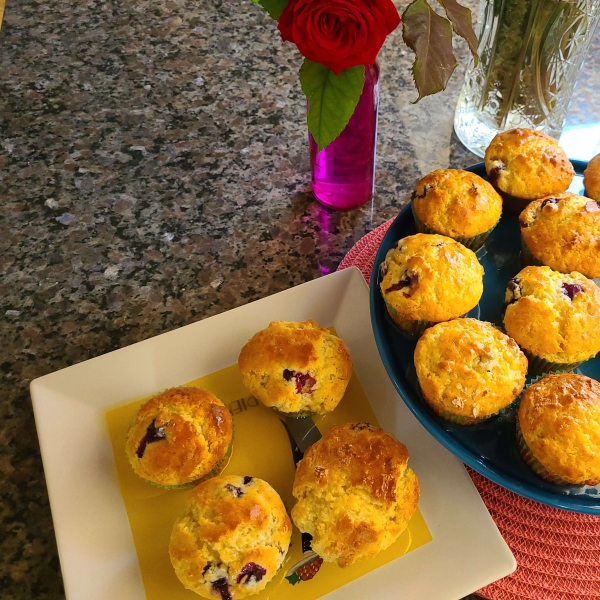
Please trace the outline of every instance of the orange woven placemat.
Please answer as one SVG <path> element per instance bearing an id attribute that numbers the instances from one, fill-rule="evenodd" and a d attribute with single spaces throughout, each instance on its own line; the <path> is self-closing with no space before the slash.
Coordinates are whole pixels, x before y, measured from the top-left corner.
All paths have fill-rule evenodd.
<path id="1" fill-rule="evenodd" d="M 467 467 L 469 473 L 492 517 L 517 560 L 518 566 L 515 573 L 483 588 L 476 593 L 490 600 L 589 600 L 600 597 L 600 517 L 572 512 L 547 506 L 520 496 L 498 485 Z M 377 251 L 393 220 L 390 220 L 358 241 L 342 261 L 338 270 L 354 266 L 359 267 L 368 284 Z"/>

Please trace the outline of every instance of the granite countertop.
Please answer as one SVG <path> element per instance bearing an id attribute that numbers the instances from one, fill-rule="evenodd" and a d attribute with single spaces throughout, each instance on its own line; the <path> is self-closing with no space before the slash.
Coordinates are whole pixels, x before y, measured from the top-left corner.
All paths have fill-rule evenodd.
<path id="1" fill-rule="evenodd" d="M 189 0 L 119 3 L 108 0 L 55 1 L 9 0 L 0 37 L 0 327 L 2 343 L 0 366 L 0 596 L 6 600 L 64 598 L 53 528 L 28 387 L 36 377 L 252 301 L 335 270 L 343 256 L 359 238 L 393 216 L 407 202 L 413 182 L 435 168 L 469 165 L 480 160 L 465 150 L 452 133 L 453 113 L 467 58 L 465 45 L 457 43 L 461 66 L 446 92 L 416 104 L 409 68 L 412 59 L 398 31 L 390 37 L 380 56 L 382 76 L 376 192 L 373 203 L 350 213 L 329 212 L 311 200 L 303 100 L 297 78 L 300 56 L 290 44 L 281 44 L 273 21 L 249 0 L 205 3 Z M 600 31 L 596 33 L 569 115 L 569 125 L 600 121 L 600 59 Z"/>

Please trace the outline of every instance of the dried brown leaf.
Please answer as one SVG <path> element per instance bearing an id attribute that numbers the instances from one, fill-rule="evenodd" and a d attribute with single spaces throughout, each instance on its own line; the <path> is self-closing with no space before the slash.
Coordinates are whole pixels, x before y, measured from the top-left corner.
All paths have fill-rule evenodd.
<path id="1" fill-rule="evenodd" d="M 417 102 L 424 97 L 444 90 L 450 77 L 457 66 L 457 62 L 452 49 L 452 26 L 448 20 L 434 12 L 426 0 L 414 0 L 406 9 L 402 16 L 404 42 L 415 52 L 416 57 L 412 70 L 414 79 L 419 95 Z"/>
<path id="2" fill-rule="evenodd" d="M 479 58 L 477 51 L 478 41 L 472 25 L 472 14 L 469 9 L 461 5 L 455 0 L 438 0 L 445 10 L 446 14 L 451 22 L 454 31 L 463 38 L 465 39 L 474 58 L 476 66 Z"/>

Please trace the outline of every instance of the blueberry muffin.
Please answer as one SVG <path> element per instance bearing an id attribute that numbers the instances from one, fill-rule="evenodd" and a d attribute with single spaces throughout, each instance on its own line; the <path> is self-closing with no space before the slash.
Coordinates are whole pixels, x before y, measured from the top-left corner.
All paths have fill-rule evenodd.
<path id="1" fill-rule="evenodd" d="M 564 273 L 577 271 L 590 278 L 600 277 L 600 202 L 572 193 L 563 193 L 531 202 L 520 215 L 519 220 L 523 244 L 523 263 L 533 265 L 545 265 Z"/>
<path id="2" fill-rule="evenodd" d="M 343 341 L 326 329 L 321 329 L 314 320 L 301 322 L 276 321 L 254 335 L 241 350 L 238 363 L 246 388 L 265 405 L 289 416 L 305 416 L 309 414 L 324 414 L 334 410 L 342 398 L 352 375 L 353 368 L 349 349 Z"/>
<path id="3" fill-rule="evenodd" d="M 541 132 L 530 129 L 518 128 L 496 134 L 485 152 L 485 165 L 490 183 L 503 192 L 526 202 L 553 194 L 564 192 L 569 186 L 575 174 L 574 170 L 564 151 L 553 138 Z"/>
<path id="4" fill-rule="evenodd" d="M 567 372 L 600 352 L 600 290 L 596 284 L 579 273 L 562 274 L 545 266 L 539 267 L 530 266 L 525 268 L 509 281 L 505 297 L 506 307 L 504 317 L 504 324 L 507 332 L 523 349 L 529 360 L 529 373 L 538 373 L 558 370 Z"/>
<path id="5" fill-rule="evenodd" d="M 127 435 L 126 450 L 130 462 L 135 472 L 147 481 L 166 487 L 185 485 L 216 474 L 224 467 L 231 449 L 233 430 L 233 423 L 231 414 L 219 399 L 209 391 L 193 387 L 179 387 L 170 389 L 152 398 L 139 409 Z"/>
<path id="6" fill-rule="evenodd" d="M 417 507 L 419 496 L 419 487 L 416 475 L 407 466 L 409 454 L 405 446 L 381 429 L 365 423 L 355 423 L 335 427 L 308 449 L 298 465 L 293 487 L 293 495 L 298 501 L 292 510 L 292 519 L 300 531 L 312 535 L 312 549 L 327 562 L 335 562 L 341 567 L 347 567 L 356 561 L 370 558 L 391 545 L 404 530 Z"/>
<path id="7" fill-rule="evenodd" d="M 398 240 L 388 252 L 380 267 L 380 290 L 391 318 L 403 330 L 414 335 L 420 335 L 425 328 L 435 323 L 462 316 L 477 305 L 483 293 L 483 277 L 484 271 L 474 252 L 457 242 L 445 236 L 429 234 L 417 234 Z"/>
<path id="8" fill-rule="evenodd" d="M 202 483 L 194 488 L 185 513 L 175 523 L 170 540 L 169 553 L 176 575 L 186 588 L 208 599 L 234 600 L 256 594 L 263 590 L 282 565 L 290 544 L 292 527 L 281 498 L 267 482 L 249 476 L 221 475 Z"/>
<path id="9" fill-rule="evenodd" d="M 546 376 L 528 387 L 523 396 L 518 413 L 518 425 L 517 438 L 520 451 L 527 464 L 541 477 L 559 485 L 596 485 L 600 483 L 600 383 L 588 377 L 569 373 L 562 373 Z"/>
<path id="10" fill-rule="evenodd" d="M 584 172 L 584 176 L 585 194 L 594 200 L 600 201 L 600 153 L 590 160 L 587 167 Z"/>
<path id="11" fill-rule="evenodd" d="M 449 421 L 465 425 L 477 423 L 497 413 L 511 404 L 518 396 L 524 387 L 528 366 L 527 359 L 514 340 L 501 332 L 491 324 L 474 319 L 464 318 L 437 324 L 426 331 L 417 343 L 414 355 L 414 362 L 421 390 L 425 400 L 435 413 Z"/>
<path id="12" fill-rule="evenodd" d="M 486 238 L 499 221 L 502 210 L 502 199 L 490 183 L 468 171 L 448 169 L 433 171 L 418 182 L 412 196 L 412 209 L 415 220 L 417 231 L 423 233 L 436 233 L 450 237 L 474 250 L 482 246 Z"/>

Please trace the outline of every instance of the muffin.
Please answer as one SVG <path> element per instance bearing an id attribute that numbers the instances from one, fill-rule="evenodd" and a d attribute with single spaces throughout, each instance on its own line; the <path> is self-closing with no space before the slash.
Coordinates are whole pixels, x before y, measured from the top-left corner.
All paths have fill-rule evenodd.
<path id="1" fill-rule="evenodd" d="M 491 324 L 474 319 L 466 318 L 441 323 L 429 328 L 418 341 L 414 355 L 414 363 L 423 397 L 436 414 L 447 420 L 464 425 L 477 423 L 497 413 L 512 403 L 523 390 L 528 366 L 527 359 L 514 340 L 501 332 Z"/>
<path id="2" fill-rule="evenodd" d="M 292 520 L 299 530 L 312 536 L 312 549 L 327 562 L 335 562 L 341 567 L 347 567 L 356 561 L 370 558 L 391 545 L 405 529 L 418 504 L 419 488 L 417 477 L 407 466 L 409 455 L 406 447 L 381 429 L 365 423 L 355 423 L 334 427 L 306 451 L 304 457 L 298 464 L 293 486 L 293 496 L 299 500 L 292 510 Z"/>
<path id="3" fill-rule="evenodd" d="M 505 330 L 523 349 L 529 360 L 529 373 L 571 370 L 600 351 L 600 290 L 596 284 L 579 273 L 561 274 L 545 266 L 539 267 L 530 266 L 525 268 L 509 281 L 505 297 L 506 307 L 504 317 Z"/>
<path id="4" fill-rule="evenodd" d="M 224 467 L 231 449 L 233 428 L 232 416 L 220 400 L 211 392 L 193 387 L 180 387 L 170 389 L 152 398 L 139 409 L 127 435 L 126 452 L 134 471 L 143 479 L 162 486 L 171 487 L 185 485 L 216 474 Z"/>
<path id="5" fill-rule="evenodd" d="M 577 271 L 590 278 L 600 277 L 600 202 L 571 193 L 564 193 L 531 202 L 519 216 L 523 246 L 522 260 L 526 264 L 542 264 L 564 273 Z"/>
<path id="6" fill-rule="evenodd" d="M 528 465 L 540 476 L 559 485 L 573 484 L 594 486 L 600 483 L 600 383 L 588 377 L 569 373 L 560 373 L 546 376 L 526 389 L 518 413 L 518 442 L 521 453 Z"/>
<path id="7" fill-rule="evenodd" d="M 194 488 L 185 513 L 176 521 L 170 538 L 169 553 L 176 575 L 186 588 L 205 598 L 211 599 L 234 600 L 256 594 L 263 590 L 282 565 L 290 544 L 292 527 L 281 498 L 267 482 L 257 478 L 232 475 L 221 475 L 202 483 Z"/>
<path id="8" fill-rule="evenodd" d="M 480 177 L 468 171 L 447 169 L 433 171 L 418 182 L 412 196 L 412 209 L 415 220 L 417 231 L 421 233 L 436 233 L 450 237 L 474 250 L 482 246 L 485 240 L 499 221 L 502 210 L 502 199 L 490 184 Z"/>
<path id="9" fill-rule="evenodd" d="M 585 193 L 588 197 L 598 201 L 600 201 L 600 153 L 590 160 L 587 167 L 584 171 L 584 177 Z"/>
<path id="10" fill-rule="evenodd" d="M 414 335 L 419 335 L 430 325 L 464 315 L 478 304 L 483 292 L 483 277 L 484 271 L 475 254 L 461 244 L 445 236 L 428 234 L 416 234 L 402 239 L 395 243 L 388 252 L 380 267 L 380 290 L 391 318 L 402 330 Z"/>
<path id="11" fill-rule="evenodd" d="M 321 329 L 314 320 L 301 322 L 276 321 L 254 335 L 241 350 L 238 361 L 245 387 L 263 404 L 289 416 L 305 416 L 311 414 L 324 414 L 334 410 L 342 398 L 352 375 L 352 361 L 348 347 L 342 340 L 326 329 Z"/>
<path id="12" fill-rule="evenodd" d="M 553 138 L 541 132 L 531 129 L 517 128 L 497 134 L 492 140 L 485 153 L 485 166 L 490 183 L 506 194 L 521 200 L 523 205 L 528 201 L 563 192 L 568 188 L 575 174 L 574 170 L 564 151 Z"/>

